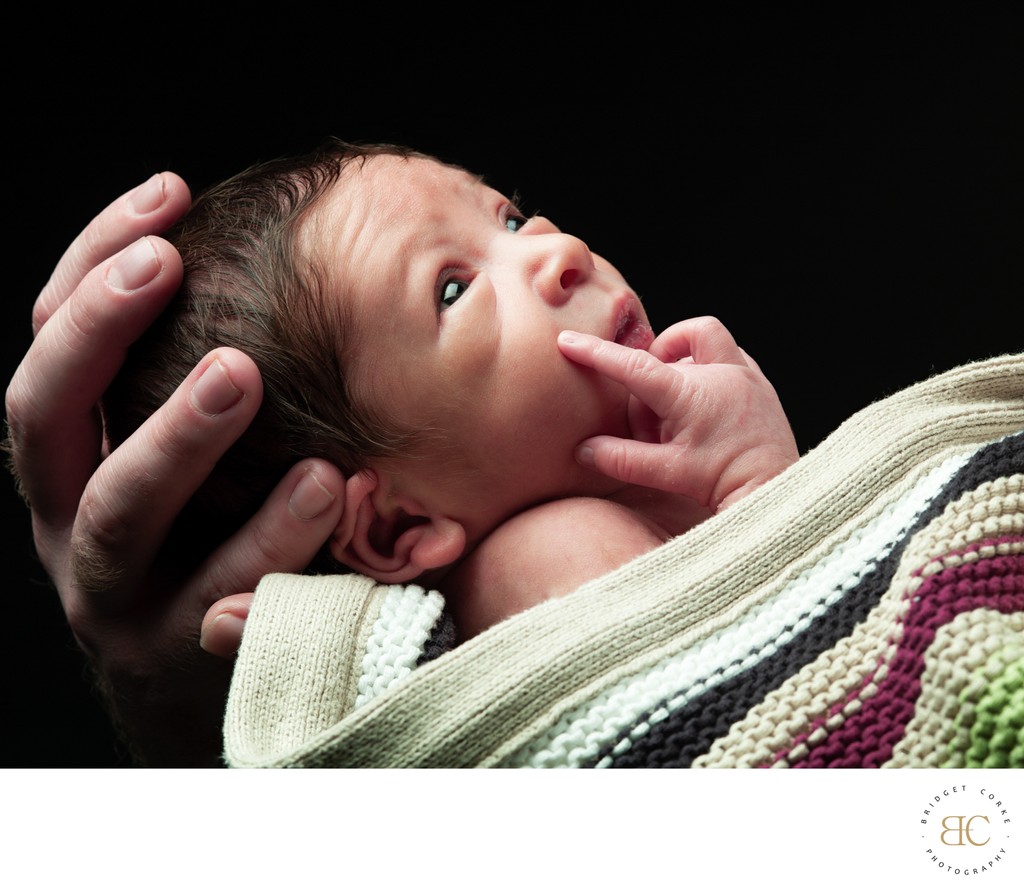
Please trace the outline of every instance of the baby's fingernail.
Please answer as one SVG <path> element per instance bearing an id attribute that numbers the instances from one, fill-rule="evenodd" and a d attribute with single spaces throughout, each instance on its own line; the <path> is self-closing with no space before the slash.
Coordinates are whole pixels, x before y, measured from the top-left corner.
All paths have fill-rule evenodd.
<path id="1" fill-rule="evenodd" d="M 571 345 L 580 342 L 579 335 L 572 331 L 562 331 L 559 335 L 558 339 L 561 344 Z"/>
<path id="2" fill-rule="evenodd" d="M 145 215 L 155 210 L 161 206 L 165 198 L 163 178 L 160 174 L 156 174 L 133 190 L 128 198 L 132 208 L 138 215 Z"/>
<path id="3" fill-rule="evenodd" d="M 595 458 L 593 449 L 589 446 L 584 445 L 577 448 L 575 456 L 578 462 L 582 465 L 589 467 L 595 467 Z"/>
<path id="4" fill-rule="evenodd" d="M 313 473 L 307 471 L 300 479 L 293 490 L 289 503 L 289 510 L 297 517 L 304 520 L 311 520 L 320 515 L 334 503 L 335 497 L 319 481 Z"/>
<path id="5" fill-rule="evenodd" d="M 213 360 L 192 388 L 190 397 L 193 404 L 200 412 L 213 416 L 220 414 L 241 400 L 244 394 L 235 387 L 224 365 L 218 360 Z"/>
<path id="6" fill-rule="evenodd" d="M 160 263 L 157 255 L 147 238 L 143 238 L 123 250 L 107 271 L 107 282 L 112 288 L 124 292 L 136 290 L 153 280 L 160 270 Z"/>

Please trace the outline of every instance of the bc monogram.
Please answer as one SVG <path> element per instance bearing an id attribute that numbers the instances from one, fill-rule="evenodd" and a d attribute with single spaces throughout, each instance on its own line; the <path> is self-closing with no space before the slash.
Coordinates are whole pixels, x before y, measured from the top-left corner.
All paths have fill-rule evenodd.
<path id="1" fill-rule="evenodd" d="M 986 836 L 983 840 L 976 839 L 974 835 L 974 822 L 980 820 L 988 824 L 989 818 L 984 815 L 975 815 L 968 817 L 961 815 L 948 815 L 942 819 L 941 825 L 944 829 L 940 835 L 940 842 L 948 846 L 962 846 L 968 844 L 975 846 L 985 846 L 989 841 L 990 837 Z M 948 840 L 947 835 L 955 835 L 955 840 Z"/>

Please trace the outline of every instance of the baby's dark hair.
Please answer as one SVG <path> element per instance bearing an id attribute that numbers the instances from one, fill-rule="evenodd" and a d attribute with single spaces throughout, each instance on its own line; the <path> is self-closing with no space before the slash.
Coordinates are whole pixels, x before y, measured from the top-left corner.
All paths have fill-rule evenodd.
<path id="1" fill-rule="evenodd" d="M 204 191 L 183 218 L 165 235 L 181 254 L 185 275 L 178 294 L 156 324 L 133 346 L 121 371 L 101 405 L 111 448 L 121 443 L 166 401 L 204 355 L 220 345 L 238 348 L 252 358 L 263 376 L 264 400 L 253 424 L 226 454 L 180 517 L 172 536 L 175 552 L 191 565 L 239 528 L 257 510 L 288 469 L 303 457 L 321 457 L 333 463 L 348 477 L 373 458 L 396 456 L 412 446 L 412 432 L 400 429 L 356 400 L 345 372 L 347 300 L 327 292 L 320 257 L 303 255 L 296 242 L 303 222 L 348 165 L 381 155 L 426 157 L 406 147 L 387 144 L 355 144 L 332 139 L 308 154 L 260 163 Z"/>

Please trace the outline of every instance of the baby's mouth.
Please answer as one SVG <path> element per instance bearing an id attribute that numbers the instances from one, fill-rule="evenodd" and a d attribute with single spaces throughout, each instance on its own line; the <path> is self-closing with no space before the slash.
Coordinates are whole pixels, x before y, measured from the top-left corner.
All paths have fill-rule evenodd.
<path id="1" fill-rule="evenodd" d="M 613 339 L 616 344 L 629 348 L 647 350 L 653 341 L 654 337 L 651 327 L 637 315 L 631 306 L 626 306 L 623 310 L 617 324 Z"/>

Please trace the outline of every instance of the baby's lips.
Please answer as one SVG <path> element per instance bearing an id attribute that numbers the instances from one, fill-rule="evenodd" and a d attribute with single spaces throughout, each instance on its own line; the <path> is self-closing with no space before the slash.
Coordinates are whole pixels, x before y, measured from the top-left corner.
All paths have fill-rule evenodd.
<path id="1" fill-rule="evenodd" d="M 613 342 L 628 348 L 648 350 L 654 339 L 654 334 L 643 312 L 638 299 L 631 294 L 622 301 L 619 307 L 614 329 L 610 338 Z"/>
<path id="2" fill-rule="evenodd" d="M 655 339 L 653 331 L 650 325 L 635 316 L 630 315 L 621 323 L 615 335 L 614 342 L 625 347 L 647 351 Z"/>

